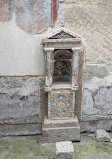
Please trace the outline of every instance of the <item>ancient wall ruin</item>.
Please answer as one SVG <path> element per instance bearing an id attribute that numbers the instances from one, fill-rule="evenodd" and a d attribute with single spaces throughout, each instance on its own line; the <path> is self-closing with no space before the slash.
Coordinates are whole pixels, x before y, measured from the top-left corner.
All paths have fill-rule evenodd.
<path id="1" fill-rule="evenodd" d="M 42 40 L 45 35 L 61 27 L 64 27 L 81 36 L 85 49 L 83 71 L 83 82 L 82 91 L 83 97 L 81 103 L 82 107 L 81 122 L 82 131 L 92 131 L 97 127 L 103 127 L 108 130 L 112 130 L 112 53 L 112 17 L 111 19 L 112 11 L 112 5 L 111 0 L 61 0 L 57 0 L 58 12 L 57 22 L 52 27 L 52 1 L 50 0 L 11 0 L 0 0 L 0 135 L 10 135 L 33 134 L 41 134 L 41 125 L 44 115 L 47 114 L 47 96 L 44 89 L 45 66 L 43 48 Z"/>

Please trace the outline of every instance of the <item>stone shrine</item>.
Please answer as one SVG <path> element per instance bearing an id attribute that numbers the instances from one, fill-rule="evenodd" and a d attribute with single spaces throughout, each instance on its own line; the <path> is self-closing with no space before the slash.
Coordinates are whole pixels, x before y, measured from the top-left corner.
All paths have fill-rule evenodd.
<path id="1" fill-rule="evenodd" d="M 46 68 L 46 72 L 45 85 L 44 89 L 48 94 L 48 115 L 44 120 L 42 131 L 43 137 L 43 142 L 54 142 L 66 140 L 73 141 L 79 141 L 80 139 L 80 127 L 76 112 L 75 111 L 75 94 L 78 89 L 78 78 L 79 68 L 80 56 L 82 48 L 82 45 L 81 38 L 76 35 L 67 29 L 63 28 L 61 28 L 47 36 L 43 39 L 44 50 L 45 54 Z"/>

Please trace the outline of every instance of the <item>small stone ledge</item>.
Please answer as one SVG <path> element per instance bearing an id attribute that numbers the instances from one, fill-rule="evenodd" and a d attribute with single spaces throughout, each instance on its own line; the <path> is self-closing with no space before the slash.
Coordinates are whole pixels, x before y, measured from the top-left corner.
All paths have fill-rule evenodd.
<path id="1" fill-rule="evenodd" d="M 3 124 L 4 125 L 0 125 L 0 136 L 13 136 L 28 135 L 38 135 L 42 134 L 42 124 L 23 124 L 17 125 Z"/>
<path id="2" fill-rule="evenodd" d="M 14 125 L 27 124 L 41 124 L 42 122 L 43 121 L 39 118 L 39 114 L 37 114 L 35 115 L 23 117 L 19 118 L 21 117 L 17 118 L 5 118 L 1 120 L 0 121 L 0 125 L 4 124 L 8 124 L 12 125 L 10 124 Z"/>

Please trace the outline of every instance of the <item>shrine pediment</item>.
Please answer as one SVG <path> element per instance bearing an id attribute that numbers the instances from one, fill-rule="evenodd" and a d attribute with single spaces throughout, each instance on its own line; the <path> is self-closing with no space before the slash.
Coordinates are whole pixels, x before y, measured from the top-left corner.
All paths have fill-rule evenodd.
<path id="1" fill-rule="evenodd" d="M 82 39 L 75 34 L 69 30 L 65 28 L 59 28 L 59 29 L 51 33 L 45 37 L 44 36 L 43 43 L 48 43 L 63 42 L 65 43 L 70 42 L 75 42 L 73 41 L 77 42 L 75 41 L 80 42 L 81 40 Z"/>
<path id="2" fill-rule="evenodd" d="M 73 36 L 63 31 L 59 32 L 61 33 L 56 34 L 53 36 L 48 39 L 57 39 L 70 38 L 75 38 Z"/>

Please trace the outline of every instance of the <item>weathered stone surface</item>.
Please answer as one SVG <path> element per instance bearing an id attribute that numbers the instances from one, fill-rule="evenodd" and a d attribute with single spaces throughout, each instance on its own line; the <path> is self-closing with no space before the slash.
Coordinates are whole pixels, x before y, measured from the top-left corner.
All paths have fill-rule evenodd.
<path id="1" fill-rule="evenodd" d="M 79 123 L 77 118 L 72 118 L 68 119 L 63 119 L 65 120 L 61 119 L 57 120 L 59 119 L 55 120 L 51 119 L 45 119 L 43 125 L 44 128 L 54 128 L 59 127 L 57 128 L 62 127 L 75 127 L 79 126 Z"/>
<path id="2" fill-rule="evenodd" d="M 112 75 L 110 75 L 102 79 L 100 79 L 96 77 L 93 78 L 89 81 L 84 84 L 83 99 L 83 108 L 82 106 L 83 114 L 83 120 L 89 120 L 106 119 L 111 119 L 112 117 L 112 97 L 111 99 L 112 93 Z"/>
<path id="3" fill-rule="evenodd" d="M 39 98 L 40 110 L 40 114 L 39 115 L 42 120 L 43 120 L 46 115 L 47 117 L 48 111 L 48 94 L 44 91 L 45 81 L 44 77 L 42 78 L 41 76 L 39 79 Z"/>
<path id="4" fill-rule="evenodd" d="M 21 135 L 32 135 L 41 134 L 42 132 L 42 125 L 40 124 L 19 124 L 15 125 L 5 124 L 4 125 L 0 125 L 0 136 L 12 136 L 16 135 L 14 136 Z"/>
<path id="5" fill-rule="evenodd" d="M 83 91 L 82 93 L 83 81 L 82 79 L 83 75 L 83 70 L 84 56 L 84 49 L 82 53 L 81 51 L 80 58 L 79 70 L 78 83 L 78 89 L 75 94 L 75 111 L 74 111 L 77 116 L 79 121 L 81 120 L 82 114 L 82 101 Z"/>
<path id="6" fill-rule="evenodd" d="M 88 121 L 81 121 L 80 124 L 81 131 L 82 133 L 85 132 L 94 132 L 98 129 L 103 129 L 107 131 L 112 131 L 112 120 L 110 119 L 111 120 L 107 119 L 109 120 L 96 120 L 90 121 L 92 120 Z"/>
<path id="7" fill-rule="evenodd" d="M 109 75 L 109 71 L 107 66 L 100 64 L 85 64 L 84 74 L 83 81 L 87 81 L 90 80 L 95 76 L 99 78 L 103 78 Z"/>
<path id="8" fill-rule="evenodd" d="M 68 141 L 64 141 L 62 142 L 57 142 L 56 145 L 56 158 L 54 159 L 74 159 L 74 150 L 72 142 Z"/>
<path id="9" fill-rule="evenodd" d="M 1 122 L 0 125 L 5 124 L 26 124 L 39 123 L 41 124 L 42 122 L 41 117 L 40 119 L 39 114 L 37 114 L 35 115 L 28 116 L 22 117 L 16 117 L 18 118 L 14 117 L 15 118 L 11 117 L 13 118 L 5 118 L 0 121 Z"/>
<path id="10" fill-rule="evenodd" d="M 19 27 L 27 32 L 36 33 L 40 33 L 46 30 L 47 29 L 50 22 L 51 16 L 50 11 L 51 13 L 51 8 L 50 1 L 44 0 L 31 0 L 33 1 L 29 0 L 16 0 L 15 2 L 16 8 L 15 6 L 16 20 L 17 24 Z"/>
<path id="11" fill-rule="evenodd" d="M 61 141 L 65 141 L 67 139 L 70 141 L 80 141 L 80 127 L 78 126 L 76 127 L 66 127 L 50 128 L 44 128 L 43 126 L 42 132 L 43 138 L 43 142 L 46 143 L 50 143 L 50 142 L 52 143 Z"/>
<path id="12" fill-rule="evenodd" d="M 105 130 L 101 129 L 97 130 L 95 132 L 96 139 L 98 142 L 102 142 L 109 141 L 110 143 L 110 136 Z"/>
<path id="13" fill-rule="evenodd" d="M 89 155 L 87 159 L 100 159 L 98 158 L 105 159 L 112 159 L 112 157 L 110 155 L 104 154 L 93 154 Z"/>
<path id="14" fill-rule="evenodd" d="M 42 53 L 42 47 L 41 43 L 44 33 L 37 36 L 25 33 L 22 29 L 29 31 L 33 33 L 37 33 L 42 31 L 48 24 L 43 25 L 42 28 L 38 27 L 39 20 L 43 22 L 46 19 L 39 19 L 37 15 L 38 13 L 38 6 L 35 6 L 33 12 L 31 3 L 35 4 L 36 0 L 28 2 L 27 0 L 21 1 L 23 0 L 18 1 L 16 0 L 16 14 L 13 14 L 14 12 L 13 1 L 9 0 L 0 0 L 0 21 L 4 22 L 11 19 L 13 15 L 13 21 L 9 23 L 1 23 L 0 26 L 0 75 L 2 76 L 7 75 L 11 76 L 15 75 L 19 76 L 28 75 L 44 75 L 44 57 Z M 95 76 L 102 78 L 108 75 L 108 70 L 104 67 L 108 65 L 111 72 L 112 70 L 112 57 L 111 50 L 112 52 L 111 42 L 112 37 L 111 20 L 112 5 L 111 0 L 85 0 L 81 1 L 73 0 L 64 0 L 66 1 L 60 4 L 60 12 L 57 23 L 55 29 L 62 25 L 68 28 L 79 35 L 83 36 L 83 42 L 85 46 L 85 60 L 86 64 L 85 74 L 85 82 L 87 82 L 86 80 L 91 80 Z M 105 83 L 103 86 L 98 88 L 95 92 L 89 88 L 84 86 L 84 93 L 85 107 L 83 104 L 83 120 L 91 120 L 111 118 L 112 114 L 112 107 L 111 94 L 112 90 L 111 85 L 105 87 Z M 19 111 L 18 113 L 18 117 L 11 119 L 3 119 L 0 123 L 19 123 L 38 122 L 36 119 L 38 115 L 33 116 L 27 118 L 19 117 Z M 43 112 L 46 112 L 46 106 L 42 103 L 44 103 L 44 92 L 42 87 L 40 101 L 42 96 L 43 96 L 41 107 L 41 113 L 43 116 Z M 81 118 L 81 106 L 80 108 L 76 106 L 76 110 L 79 117 Z M 79 92 L 78 100 L 77 105 L 81 104 L 81 88 Z M 18 25 L 21 29 L 20 29 L 14 24 L 15 17 Z M 91 87 L 95 83 L 95 86 L 97 82 L 90 82 Z M 7 101 L 10 95 L 7 95 L 4 101 Z M 101 64 L 107 64 L 103 67 L 99 68 Z M 4 106 L 2 112 L 3 114 L 2 119 L 4 115 Z M 90 67 L 91 64 L 95 64 L 95 67 L 93 66 Z M 10 108 L 5 106 L 8 111 Z M 49 32 L 53 29 L 49 29 L 48 32 Z M 43 8 L 41 11 L 43 14 Z M 4 98 L 0 100 L 2 102 Z M 33 13 L 33 18 L 31 17 Z M 5 89 L 8 90 L 8 88 Z M 1 108 L 0 111 L 1 114 Z"/>
<path id="15" fill-rule="evenodd" d="M 10 20 L 12 16 L 14 9 L 14 5 L 13 0 L 0 0 L 0 22 L 5 22 Z"/>
<path id="16" fill-rule="evenodd" d="M 0 80 L 0 118 L 3 122 L 8 123 L 15 123 L 20 121 L 20 123 L 24 123 L 29 122 L 29 119 L 24 119 L 28 117 L 33 122 L 40 122 L 39 117 L 39 95 L 38 90 L 39 92 L 38 78 L 36 77 L 1 77 Z"/>
<path id="17" fill-rule="evenodd" d="M 14 21 L 16 21 L 17 25 L 23 30 L 27 32 L 34 33 L 40 33 L 46 30 L 51 23 L 51 1 L 43 0 L 39 1 L 41 0 L 1 0 L 0 3 L 0 21 L 2 22 L 11 21 L 13 19 L 13 15 L 15 15 L 15 17 Z"/>

